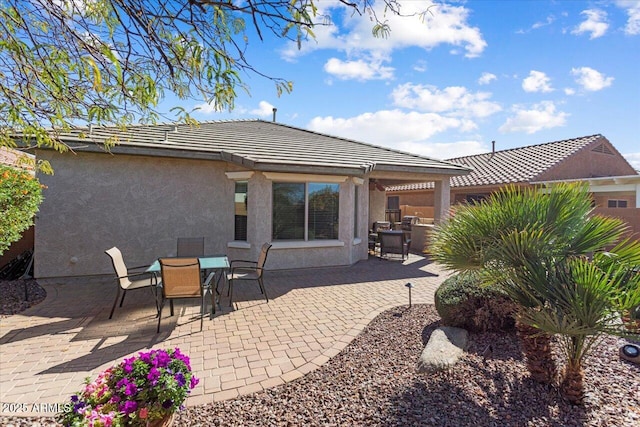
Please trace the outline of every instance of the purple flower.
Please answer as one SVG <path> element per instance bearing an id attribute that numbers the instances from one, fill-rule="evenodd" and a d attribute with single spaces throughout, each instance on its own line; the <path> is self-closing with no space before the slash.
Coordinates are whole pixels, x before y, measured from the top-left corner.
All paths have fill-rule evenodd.
<path id="1" fill-rule="evenodd" d="M 86 403 L 81 401 L 80 401 L 73 406 L 74 410 L 74 412 L 78 413 L 82 413 L 84 408 L 86 407 Z"/>
<path id="2" fill-rule="evenodd" d="M 154 361 L 154 366 L 155 366 L 163 368 L 167 367 L 168 365 L 171 361 L 171 357 L 164 351 L 159 351 L 156 355 L 156 357 Z"/>
<path id="3" fill-rule="evenodd" d="M 119 389 L 123 388 L 124 387 L 126 388 L 129 384 L 130 382 L 128 378 L 126 377 L 124 378 L 123 378 L 116 383 L 116 388 Z"/>
<path id="4" fill-rule="evenodd" d="M 196 388 L 194 387 L 199 383 L 199 379 L 194 376 L 192 376 L 190 382 L 190 389 Z"/>
<path id="5" fill-rule="evenodd" d="M 125 414 L 129 414 L 132 413 L 136 411 L 138 406 L 137 402 L 133 401 L 126 401 L 121 407 L 121 412 L 122 410 Z"/>
<path id="6" fill-rule="evenodd" d="M 151 352 L 143 353 L 145 352 L 140 352 L 139 355 L 139 359 L 144 362 L 148 364 L 150 364 L 151 360 Z"/>
<path id="7" fill-rule="evenodd" d="M 164 409 L 168 409 L 172 407 L 173 403 L 173 401 L 171 400 L 167 400 L 163 402 L 162 405 Z"/>
<path id="8" fill-rule="evenodd" d="M 121 365 L 124 371 L 124 372 L 128 374 L 132 372 L 134 363 L 136 359 L 136 357 L 132 357 L 130 358 L 124 359 Z"/>
<path id="9" fill-rule="evenodd" d="M 71 402 L 74 402 L 75 403 L 79 401 L 79 400 L 78 396 L 74 394 L 74 395 L 71 396 Z"/>
<path id="10" fill-rule="evenodd" d="M 130 383 L 126 385 L 125 392 L 124 392 L 126 396 L 130 396 L 134 395 L 137 391 L 137 387 L 136 387 L 135 383 Z"/>
<path id="11" fill-rule="evenodd" d="M 182 372 L 178 372 L 174 377 L 180 387 L 182 387 L 186 384 L 186 380 L 183 373 Z"/>
<path id="12" fill-rule="evenodd" d="M 147 376 L 147 379 L 152 383 L 150 384 L 156 386 L 157 382 L 157 381 L 160 376 L 160 371 L 154 367 L 152 367 L 149 372 Z"/>

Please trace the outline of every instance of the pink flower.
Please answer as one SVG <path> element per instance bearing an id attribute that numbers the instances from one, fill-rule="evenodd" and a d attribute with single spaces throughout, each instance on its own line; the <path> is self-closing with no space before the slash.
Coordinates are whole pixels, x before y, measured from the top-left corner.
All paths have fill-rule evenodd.
<path id="1" fill-rule="evenodd" d="M 141 408 L 139 412 L 139 417 L 142 419 L 146 419 L 148 416 L 148 412 L 149 412 L 147 408 Z"/>

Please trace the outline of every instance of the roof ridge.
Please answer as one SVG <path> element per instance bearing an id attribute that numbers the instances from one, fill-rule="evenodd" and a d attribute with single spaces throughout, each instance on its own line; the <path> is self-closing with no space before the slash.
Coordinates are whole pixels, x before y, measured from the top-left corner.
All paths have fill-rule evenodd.
<path id="1" fill-rule="evenodd" d="M 421 155 L 392 148 L 365 142 L 353 139 L 315 131 L 279 122 L 268 121 L 261 119 L 257 119 L 256 121 L 277 125 L 310 133 L 321 136 L 329 137 L 365 146 L 384 150 L 388 152 L 406 155 L 419 159 L 435 160 L 444 163 L 449 164 L 453 163 L 448 160 L 443 160 Z M 453 164 L 453 166 L 461 166 L 457 164 Z"/>
<path id="2" fill-rule="evenodd" d="M 582 140 L 602 138 L 604 136 L 601 134 L 594 134 L 585 136 L 573 138 L 567 138 L 567 139 L 548 142 L 529 145 L 520 147 L 516 147 L 500 150 L 493 152 L 479 153 L 479 154 L 464 156 L 446 159 L 446 160 L 451 162 L 463 159 L 474 158 L 487 155 L 491 155 L 515 151 L 521 151 L 527 149 L 563 143 L 570 141 L 578 140 Z"/>

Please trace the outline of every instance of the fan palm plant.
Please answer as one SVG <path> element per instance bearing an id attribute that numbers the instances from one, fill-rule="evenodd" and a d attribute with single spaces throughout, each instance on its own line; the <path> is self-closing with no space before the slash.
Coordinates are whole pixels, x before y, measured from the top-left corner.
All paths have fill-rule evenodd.
<path id="1" fill-rule="evenodd" d="M 556 368 L 551 354 L 550 339 L 553 334 L 560 334 L 564 325 L 570 333 L 576 326 L 575 318 L 582 316 L 579 312 L 568 315 L 571 311 L 582 308 L 599 321 L 590 318 L 579 324 L 584 336 L 599 335 L 594 331 L 605 331 L 613 311 L 631 303 L 633 299 L 622 285 L 621 276 L 627 275 L 638 248 L 628 243 L 615 248 L 619 253 L 612 251 L 605 256 L 604 248 L 614 244 L 626 229 L 624 223 L 617 219 L 595 216 L 586 186 L 579 185 L 559 184 L 546 193 L 530 188 L 507 187 L 479 204 L 461 207 L 449 221 L 436 228 L 432 238 L 432 252 L 435 260 L 446 267 L 460 272 L 474 270 L 480 271 L 487 282 L 501 287 L 521 306 L 516 324 L 531 375 L 537 381 L 549 383 L 556 378 Z M 604 278 L 593 274 L 586 277 L 596 282 L 587 285 L 583 270 L 572 264 L 577 258 L 582 263 L 590 263 L 586 256 L 596 257 L 603 265 Z M 591 342 L 578 337 L 569 359 L 581 361 L 592 347 Z M 607 281 L 620 292 L 599 294 L 597 299 L 592 295 L 603 289 L 598 283 Z M 541 316 L 549 316 L 554 312 L 558 323 L 552 328 L 550 322 L 540 322 Z M 582 365 L 574 364 L 571 372 Z M 583 287 L 576 288 L 576 281 Z"/>
<path id="2" fill-rule="evenodd" d="M 559 260 L 525 260 L 503 284 L 508 288 L 528 295 L 539 302 L 536 306 L 522 307 L 519 313 L 520 321 L 545 333 L 557 335 L 566 360 L 566 365 L 561 375 L 560 386 L 561 393 L 573 403 L 581 403 L 584 392 L 583 362 L 593 348 L 605 334 L 627 335 L 617 321 L 620 312 L 640 303 L 640 277 L 637 260 L 640 253 L 640 242 L 625 241 L 609 252 L 597 252 L 591 260 L 585 256 L 574 256 Z M 534 247 L 547 240 L 541 234 L 525 230 L 518 233 L 511 233 L 505 236 L 500 250 L 505 260 L 512 260 L 527 248 Z"/>

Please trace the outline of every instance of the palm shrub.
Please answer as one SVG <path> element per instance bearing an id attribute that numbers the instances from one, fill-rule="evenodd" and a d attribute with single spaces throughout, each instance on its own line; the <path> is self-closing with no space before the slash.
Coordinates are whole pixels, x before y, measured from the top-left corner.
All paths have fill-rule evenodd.
<path id="1" fill-rule="evenodd" d="M 560 378 L 560 391 L 572 403 L 579 403 L 583 400 L 584 388 L 583 362 L 605 334 L 628 335 L 617 321 L 621 312 L 640 303 L 640 276 L 637 259 L 640 254 L 640 242 L 624 241 L 610 252 L 597 252 L 590 258 L 586 256 L 575 256 L 554 262 L 548 259 L 543 262 L 525 258 L 521 266 L 514 269 L 512 277 L 505 280 L 508 287 L 527 294 L 539 302 L 534 306 L 522 307 L 519 316 L 522 322 L 548 334 L 557 334 L 566 362 Z M 548 243 L 545 235 L 525 230 L 505 236 L 501 249 L 505 260 L 514 259 L 516 255 L 524 253 L 529 248 Z"/>
<path id="2" fill-rule="evenodd" d="M 580 364 L 594 344 L 586 337 L 599 336 L 600 332 L 618 333 L 619 329 L 605 328 L 616 312 L 632 305 L 635 293 L 622 284 L 621 277 L 629 275 L 637 249 L 628 240 L 607 253 L 604 248 L 614 245 L 626 228 L 621 220 L 593 215 L 590 197 L 586 186 L 575 184 L 559 184 L 546 193 L 530 188 L 506 187 L 479 204 L 460 207 L 449 221 L 437 227 L 432 237 L 432 252 L 435 260 L 450 269 L 458 271 L 479 271 L 486 284 L 500 285 L 520 306 L 516 325 L 532 378 L 540 382 L 551 383 L 556 377 L 556 367 L 551 354 L 550 340 L 553 333 L 569 338 L 573 345 L 565 348 L 572 354 L 568 358 L 575 366 L 564 370 L 563 385 L 569 373 L 575 373 Z M 557 320 L 566 319 L 552 328 L 550 323 L 538 321 L 545 315 L 548 321 L 551 312 Z M 603 275 L 587 274 L 584 263 L 600 268 Z M 608 281 L 612 292 L 602 293 L 601 281 Z M 571 335 L 574 330 L 581 330 L 584 335 Z M 588 319 L 579 310 L 589 313 L 592 317 Z M 595 282 L 587 285 L 587 279 Z"/>

